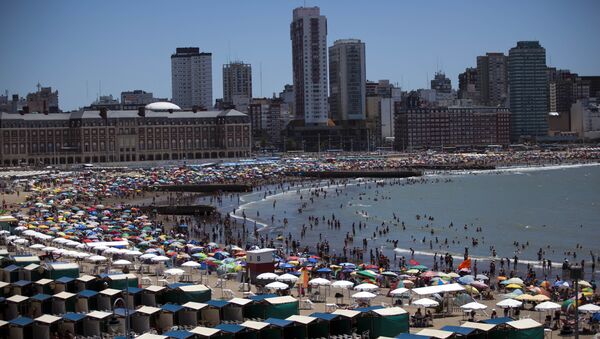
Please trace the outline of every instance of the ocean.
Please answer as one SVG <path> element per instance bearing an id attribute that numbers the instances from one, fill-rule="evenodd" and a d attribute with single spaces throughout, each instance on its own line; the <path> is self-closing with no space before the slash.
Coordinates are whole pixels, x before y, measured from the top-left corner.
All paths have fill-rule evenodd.
<path id="1" fill-rule="evenodd" d="M 471 171 L 447 173 L 427 173 L 419 183 L 409 184 L 409 179 L 367 180 L 357 179 L 348 181 L 345 185 L 327 185 L 327 180 L 319 183 L 328 196 L 321 192 L 310 201 L 310 187 L 273 191 L 265 197 L 265 190 L 242 196 L 236 214 L 239 219 L 245 213 L 251 226 L 255 220 L 263 237 L 267 232 L 271 238 L 291 234 L 294 239 L 300 239 L 301 225 L 309 225 L 308 217 L 313 216 L 321 219 L 301 240 L 302 245 L 314 246 L 320 239 L 328 240 L 332 253 L 341 254 L 347 232 L 352 232 L 352 223 L 357 227 L 353 247 L 362 247 L 362 239 L 367 238 L 369 249 L 377 247 L 391 258 L 395 247 L 390 241 L 397 240 L 398 255 L 410 256 L 411 248 L 415 251 L 415 257 L 425 265 L 430 265 L 434 254 L 450 253 L 456 257 L 455 266 L 461 260 L 466 246 L 471 257 L 482 261 L 482 270 L 486 267 L 483 263 L 491 259 L 493 246 L 498 257 L 512 258 L 517 254 L 520 263 L 538 265 L 538 250 L 543 250 L 543 257 L 551 260 L 556 267 L 566 258 L 571 262 L 584 260 L 589 264 L 592 252 L 597 258 L 600 251 L 600 165 L 567 165 L 562 166 L 508 168 L 491 171 Z M 330 219 L 334 216 L 341 224 L 340 229 L 332 230 L 322 218 Z M 377 226 L 390 229 L 386 234 L 379 234 Z M 358 222 L 366 224 L 366 228 L 358 229 Z"/>

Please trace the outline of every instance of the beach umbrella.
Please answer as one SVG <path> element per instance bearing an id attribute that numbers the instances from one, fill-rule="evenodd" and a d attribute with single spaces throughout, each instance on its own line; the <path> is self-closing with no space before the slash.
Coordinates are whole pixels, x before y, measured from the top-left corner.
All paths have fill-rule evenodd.
<path id="1" fill-rule="evenodd" d="M 502 308 L 517 308 L 522 306 L 522 302 L 517 300 L 511 299 L 506 299 L 497 303 L 496 305 Z"/>
<path id="2" fill-rule="evenodd" d="M 539 294 L 534 296 L 533 295 L 532 301 L 541 302 L 545 301 L 549 301 L 550 299 L 549 297 L 543 294 Z"/>
<path id="3" fill-rule="evenodd" d="M 363 292 L 359 292 L 355 294 L 352 295 L 352 298 L 357 299 L 371 299 L 376 297 L 376 295 L 372 293 L 364 291 Z"/>
<path id="4" fill-rule="evenodd" d="M 538 311 L 552 311 L 557 310 L 561 308 L 561 305 L 558 304 L 550 301 L 545 301 L 547 302 L 543 302 L 535 306 L 535 310 Z"/>
<path id="5" fill-rule="evenodd" d="M 126 255 L 135 256 L 141 256 L 142 254 L 143 253 L 137 250 L 128 250 L 126 254 L 125 252 Z"/>
<path id="6" fill-rule="evenodd" d="M 319 273 L 330 273 L 333 271 L 329 268 L 319 268 L 321 269 L 317 269 L 316 272 Z"/>
<path id="7" fill-rule="evenodd" d="M 479 290 L 473 286 L 471 285 L 465 285 L 464 287 L 466 292 L 470 294 L 477 295 L 479 294 Z"/>
<path id="8" fill-rule="evenodd" d="M 460 306 L 460 308 L 467 310 L 482 310 L 487 308 L 487 306 L 483 304 L 476 302 L 470 302 L 470 303 Z"/>
<path id="9" fill-rule="evenodd" d="M 534 296 L 533 296 L 529 294 L 523 294 L 518 296 L 514 299 L 521 301 L 535 301 Z"/>
<path id="10" fill-rule="evenodd" d="M 294 284 L 299 278 L 296 276 L 292 274 L 287 273 L 277 277 L 276 281 L 286 282 Z"/>
<path id="11" fill-rule="evenodd" d="M 481 291 L 489 288 L 489 286 L 484 283 L 480 281 L 475 281 L 470 284 L 470 285 L 476 288 Z"/>
<path id="12" fill-rule="evenodd" d="M 458 280 L 459 283 L 464 285 L 468 285 L 474 282 L 475 280 L 473 276 L 471 275 L 467 275 L 460 277 Z"/>
<path id="13" fill-rule="evenodd" d="M 431 308 L 439 306 L 439 302 L 431 299 L 429 298 L 422 298 L 412 302 L 412 305 L 415 305 L 420 307 Z"/>
<path id="14" fill-rule="evenodd" d="M 31 247 L 29 248 L 36 249 L 43 249 L 45 246 L 41 244 L 34 244 L 28 247 Z"/>
<path id="15" fill-rule="evenodd" d="M 277 281 L 273 282 L 272 282 L 266 285 L 265 287 L 269 289 L 280 290 L 284 290 L 289 288 L 289 286 L 287 284 Z"/>
<path id="16" fill-rule="evenodd" d="M 94 256 L 87 257 L 86 260 L 93 262 L 99 262 L 106 261 L 107 259 L 106 257 L 98 255 L 92 255 Z"/>
<path id="17" fill-rule="evenodd" d="M 341 288 L 345 289 L 352 288 L 354 285 L 355 284 L 351 282 L 346 280 L 339 280 L 332 283 L 331 286 L 335 288 Z"/>
<path id="18" fill-rule="evenodd" d="M 373 279 L 375 279 L 376 278 L 378 274 L 370 270 L 362 270 L 355 273 L 358 275 L 359 275 Z"/>
<path id="19" fill-rule="evenodd" d="M 310 285 L 317 286 L 327 286 L 331 285 L 331 281 L 328 280 L 323 278 L 315 278 L 308 281 L 309 286 Z"/>
<path id="20" fill-rule="evenodd" d="M 267 273 L 262 273 L 257 276 L 256 278 L 259 280 L 276 280 L 278 277 L 278 275 L 274 273 L 270 272 L 265 272 Z"/>
<path id="21" fill-rule="evenodd" d="M 163 262 L 171 260 L 171 259 L 165 256 L 159 255 L 161 256 L 155 256 L 151 258 L 151 261 L 156 262 Z"/>
<path id="22" fill-rule="evenodd" d="M 186 261 L 180 266 L 185 267 L 193 267 L 191 268 L 200 267 L 201 265 L 201 264 L 197 262 L 193 261 Z"/>
<path id="23" fill-rule="evenodd" d="M 599 306 L 592 304 L 584 304 L 586 305 L 579 306 L 578 309 L 580 312 L 589 313 L 595 313 L 600 312 L 600 306 Z"/>
<path id="24" fill-rule="evenodd" d="M 505 286 L 507 289 L 521 289 L 522 286 L 517 284 L 509 284 Z"/>
<path id="25" fill-rule="evenodd" d="M 122 259 L 116 261 L 115 262 L 114 260 L 113 265 L 131 265 L 132 263 L 130 261 Z"/>
<path id="26" fill-rule="evenodd" d="M 419 270 L 417 269 L 410 269 L 405 272 L 408 274 L 412 274 L 410 275 L 418 274 L 419 272 Z"/>
<path id="27" fill-rule="evenodd" d="M 478 280 L 482 280 L 486 281 L 490 279 L 486 276 L 482 274 L 477 274 L 476 279 Z"/>
<path id="28" fill-rule="evenodd" d="M 460 275 L 454 272 L 451 272 L 447 274 L 448 277 L 453 278 L 459 278 L 460 276 Z"/>
<path id="29" fill-rule="evenodd" d="M 522 286 L 524 285 L 524 281 L 521 279 L 517 277 L 516 277 L 505 280 L 500 283 L 506 285 L 514 284 Z"/>
<path id="30" fill-rule="evenodd" d="M 156 254 L 152 253 L 147 253 L 145 254 L 141 254 L 139 258 L 143 260 L 145 260 L 153 258 L 157 256 Z"/>
<path id="31" fill-rule="evenodd" d="M 386 272 L 382 272 L 381 275 L 388 277 L 396 278 L 399 276 L 395 273 L 390 271 L 384 271 Z"/>
<path id="32" fill-rule="evenodd" d="M 592 287 L 592 285 L 588 282 L 584 280 L 579 280 L 578 283 L 580 287 Z"/>
<path id="33" fill-rule="evenodd" d="M 393 296 L 398 296 L 406 293 L 410 291 L 410 290 L 406 288 L 401 287 L 390 291 L 390 295 Z"/>
<path id="34" fill-rule="evenodd" d="M 172 268 L 164 271 L 165 274 L 170 275 L 181 275 L 185 273 L 186 272 L 182 269 L 176 268 Z"/>
<path id="35" fill-rule="evenodd" d="M 376 285 L 368 283 L 364 283 L 354 287 L 354 290 L 361 291 L 373 291 L 378 289 L 380 288 Z"/>

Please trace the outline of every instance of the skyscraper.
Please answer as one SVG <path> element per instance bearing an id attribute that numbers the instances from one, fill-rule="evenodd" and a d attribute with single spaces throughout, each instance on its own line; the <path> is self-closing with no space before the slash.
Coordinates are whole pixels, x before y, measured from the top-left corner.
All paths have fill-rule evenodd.
<path id="1" fill-rule="evenodd" d="M 509 96 L 511 116 L 511 141 L 517 141 L 521 137 L 531 137 L 546 136 L 548 132 L 548 84 L 545 49 L 536 41 L 518 41 L 516 47 L 511 48 L 509 52 L 508 63 Z"/>
<path id="2" fill-rule="evenodd" d="M 480 93 L 480 103 L 487 106 L 502 106 L 506 105 L 508 88 L 507 75 L 507 57 L 502 53 L 486 53 L 486 56 L 478 56 L 477 59 L 478 85 Z"/>
<path id="3" fill-rule="evenodd" d="M 436 72 L 433 80 L 431 80 L 431 89 L 437 90 L 436 91 L 436 92 L 441 93 L 451 93 L 452 89 L 451 82 L 451 80 L 444 75 L 446 74 L 440 71 L 439 71 L 437 72 Z"/>
<path id="4" fill-rule="evenodd" d="M 172 101 L 176 104 L 185 109 L 196 107 L 203 109 L 209 109 L 213 107 L 212 86 L 212 53 L 201 53 L 198 47 L 187 47 L 185 48 L 177 48 L 176 53 L 171 55 L 172 75 Z"/>
<path id="5" fill-rule="evenodd" d="M 332 119 L 336 121 L 361 120 L 365 120 L 366 102 L 366 81 L 365 58 L 365 44 L 359 40 L 355 39 L 348 39 L 346 40 L 336 40 L 333 46 L 329 47 L 329 72 L 330 94 L 330 108 Z"/>
<path id="6" fill-rule="evenodd" d="M 223 65 L 223 101 L 226 103 L 230 103 L 235 104 L 235 97 L 252 98 L 252 74 L 251 65 L 238 61 Z"/>
<path id="7" fill-rule="evenodd" d="M 459 74 L 459 92 L 458 94 L 460 99 L 468 99 L 478 103 L 480 94 L 478 80 L 478 70 L 475 68 L 466 68 L 464 72 Z"/>
<path id="8" fill-rule="evenodd" d="M 296 97 L 295 102 L 296 107 L 295 112 L 297 119 L 302 119 L 308 125 L 326 125 L 328 120 L 327 99 L 328 95 L 327 84 L 327 22 L 325 16 L 320 15 L 319 7 L 300 7 L 293 10 L 293 20 L 290 26 L 290 35 L 292 43 L 293 83 Z"/>

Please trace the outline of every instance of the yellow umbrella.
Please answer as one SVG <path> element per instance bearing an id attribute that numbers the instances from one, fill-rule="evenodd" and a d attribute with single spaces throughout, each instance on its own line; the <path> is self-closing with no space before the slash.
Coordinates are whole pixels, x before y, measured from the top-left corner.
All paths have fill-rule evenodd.
<path id="1" fill-rule="evenodd" d="M 527 294 L 523 294 L 518 296 L 514 299 L 521 301 L 535 301 L 534 296 Z"/>
<path id="2" fill-rule="evenodd" d="M 521 287 L 520 285 L 516 284 L 508 284 L 506 287 L 506 288 L 511 289 L 520 289 Z"/>
<path id="3" fill-rule="evenodd" d="M 549 301 L 551 299 L 547 296 L 542 294 L 538 294 L 538 295 L 533 296 L 532 300 L 535 301 L 541 302 L 545 301 Z"/>
<path id="4" fill-rule="evenodd" d="M 470 285 L 466 285 L 465 287 L 464 285 L 465 290 L 470 294 L 475 294 L 475 295 L 479 294 L 479 291 L 474 287 Z"/>
<path id="5" fill-rule="evenodd" d="M 410 269 L 405 272 L 408 274 L 418 274 L 419 272 L 419 270 L 415 269 Z"/>

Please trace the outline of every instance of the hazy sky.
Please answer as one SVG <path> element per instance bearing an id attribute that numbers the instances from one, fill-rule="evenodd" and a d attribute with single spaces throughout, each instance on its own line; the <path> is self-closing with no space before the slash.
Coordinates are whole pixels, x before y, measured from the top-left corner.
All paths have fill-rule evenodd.
<path id="1" fill-rule="evenodd" d="M 253 65 L 254 96 L 270 96 L 292 81 L 291 48 L 289 29 L 293 8 L 303 5 L 304 1 L 270 0 L 156 1 L 150 0 L 52 1 L 4 0 L 0 4 L 3 13 L 0 22 L 0 91 L 23 95 L 34 90 L 37 83 L 59 89 L 59 103 L 63 110 L 75 109 L 96 100 L 101 80 L 102 94 L 112 94 L 118 97 L 123 90 L 144 89 L 159 97 L 171 97 L 170 57 L 176 47 L 195 46 L 213 54 L 213 99 L 222 97 L 222 65 L 229 60 L 240 60 Z M 517 0 L 490 1 L 326 0 L 306 0 L 306 6 L 319 6 L 328 20 L 328 46 L 337 39 L 358 38 L 366 43 L 367 79 L 389 79 L 407 89 L 426 87 L 437 67 L 445 71 L 456 89 L 458 73 L 475 66 L 475 56 L 490 52 L 506 52 L 520 40 L 538 40 L 547 49 L 547 64 L 586 75 L 600 75 L 600 27 L 597 22 L 600 11 L 600 1 Z M 259 73 L 262 65 L 262 87 Z"/>

